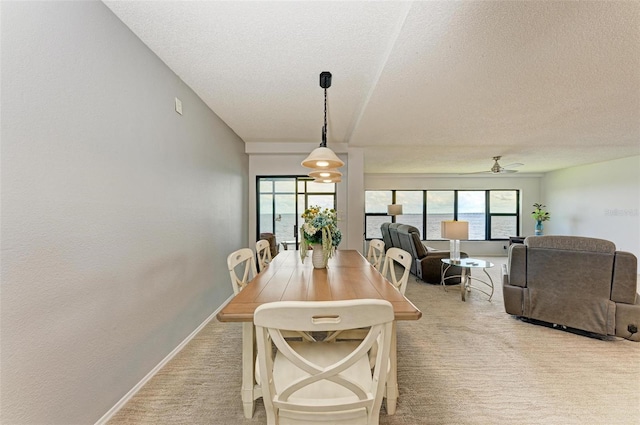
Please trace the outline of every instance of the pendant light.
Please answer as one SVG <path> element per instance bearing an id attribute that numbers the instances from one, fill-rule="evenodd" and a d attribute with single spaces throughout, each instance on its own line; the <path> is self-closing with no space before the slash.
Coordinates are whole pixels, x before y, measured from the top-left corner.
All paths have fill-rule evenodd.
<path id="1" fill-rule="evenodd" d="M 302 162 L 302 166 L 316 170 L 309 173 L 309 176 L 314 177 L 316 181 L 327 182 L 339 182 L 342 175 L 336 168 L 343 166 L 344 162 L 330 149 L 326 147 L 327 143 L 327 88 L 331 86 L 331 72 L 320 72 L 320 87 L 324 89 L 324 124 L 322 130 L 322 140 L 320 146 L 312 151 L 306 159 Z M 321 176 L 315 172 L 320 171 L 331 173 L 328 176 Z"/>
<path id="2" fill-rule="evenodd" d="M 330 179 L 340 178 L 342 175 L 342 173 L 336 169 L 326 169 L 324 170 L 316 170 L 309 172 L 309 176 L 314 178 L 323 180 Z"/>

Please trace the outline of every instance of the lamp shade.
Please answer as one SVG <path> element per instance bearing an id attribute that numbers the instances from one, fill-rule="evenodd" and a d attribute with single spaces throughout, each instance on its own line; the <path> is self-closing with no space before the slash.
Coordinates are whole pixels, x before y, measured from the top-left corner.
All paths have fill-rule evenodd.
<path id="1" fill-rule="evenodd" d="M 324 178 L 320 177 L 321 178 L 315 178 L 313 181 L 313 182 L 318 183 L 338 183 L 342 182 L 341 177 L 328 178 Z"/>
<path id="2" fill-rule="evenodd" d="M 449 220 L 441 222 L 441 237 L 445 239 L 456 240 L 467 240 L 469 236 L 468 225 L 470 224 L 466 221 L 460 221 Z"/>
<path id="3" fill-rule="evenodd" d="M 387 215 L 394 216 L 403 214 L 403 206 L 400 204 L 389 204 L 387 208 Z"/>
<path id="4" fill-rule="evenodd" d="M 319 170 L 326 169 L 342 167 L 344 163 L 331 149 L 324 147 L 318 147 L 312 151 L 306 159 L 302 161 L 301 165 L 305 167 Z"/>
<path id="5" fill-rule="evenodd" d="M 333 169 L 316 170 L 309 172 L 309 176 L 317 180 L 323 180 L 341 178 L 342 173 L 336 169 L 331 168 Z"/>

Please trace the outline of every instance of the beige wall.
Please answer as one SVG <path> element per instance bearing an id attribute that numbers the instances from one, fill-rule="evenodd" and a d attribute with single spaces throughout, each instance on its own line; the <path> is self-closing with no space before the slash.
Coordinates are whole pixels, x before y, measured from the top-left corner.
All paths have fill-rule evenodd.
<path id="1" fill-rule="evenodd" d="M 2 70 L 2 146 L 1 295 L 0 422 L 4 424 L 91 424 L 97 421 L 204 321 L 232 293 L 225 262 L 228 252 L 246 244 L 248 216 L 248 160 L 242 141 L 173 73 L 100 2 L 1 2 Z M 184 115 L 174 113 L 174 96 L 182 99 Z"/>
<path id="2" fill-rule="evenodd" d="M 622 159 L 560 170 L 546 174 L 542 183 L 544 198 L 552 219 L 545 224 L 545 228 L 552 233 L 602 238 L 615 242 L 617 249 L 630 252 L 640 258 L 640 156 Z"/>

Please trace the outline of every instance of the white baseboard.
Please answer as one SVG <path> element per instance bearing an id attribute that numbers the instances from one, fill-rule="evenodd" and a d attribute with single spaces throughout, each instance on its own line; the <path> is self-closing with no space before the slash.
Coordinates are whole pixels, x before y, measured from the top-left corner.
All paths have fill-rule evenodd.
<path id="1" fill-rule="evenodd" d="M 130 399 L 160 370 L 187 345 L 217 314 L 233 297 L 232 294 L 225 302 L 208 317 L 189 335 L 156 366 L 140 381 L 95 423 L 95 425 L 105 425 Z"/>

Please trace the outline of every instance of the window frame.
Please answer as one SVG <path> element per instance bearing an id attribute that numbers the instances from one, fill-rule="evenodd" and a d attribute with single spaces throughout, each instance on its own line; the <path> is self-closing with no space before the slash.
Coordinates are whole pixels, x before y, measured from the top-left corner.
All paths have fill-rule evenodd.
<path id="1" fill-rule="evenodd" d="M 427 224 L 428 220 L 427 205 L 428 192 L 453 192 L 453 219 L 457 221 L 459 214 L 459 192 L 467 192 L 471 191 L 484 192 L 485 205 L 484 218 L 484 228 L 485 232 L 484 239 L 470 239 L 473 241 L 507 241 L 508 237 L 494 238 L 491 233 L 493 217 L 515 217 L 516 221 L 516 228 L 515 232 L 519 234 L 520 230 L 521 216 L 521 194 L 519 189 L 412 189 L 373 189 L 364 191 L 366 200 L 366 192 L 391 192 L 392 203 L 396 203 L 396 192 L 419 191 L 423 191 L 422 223 L 421 236 L 427 240 L 439 241 L 444 239 L 440 238 L 436 239 L 426 239 L 427 235 Z M 515 192 L 515 213 L 491 213 L 491 192 Z M 396 222 L 396 216 L 389 216 L 385 213 L 367 213 L 365 201 L 364 215 L 365 239 L 368 241 L 374 238 L 367 234 L 367 225 L 368 217 L 377 217 L 384 216 L 388 217 L 391 224 Z"/>

